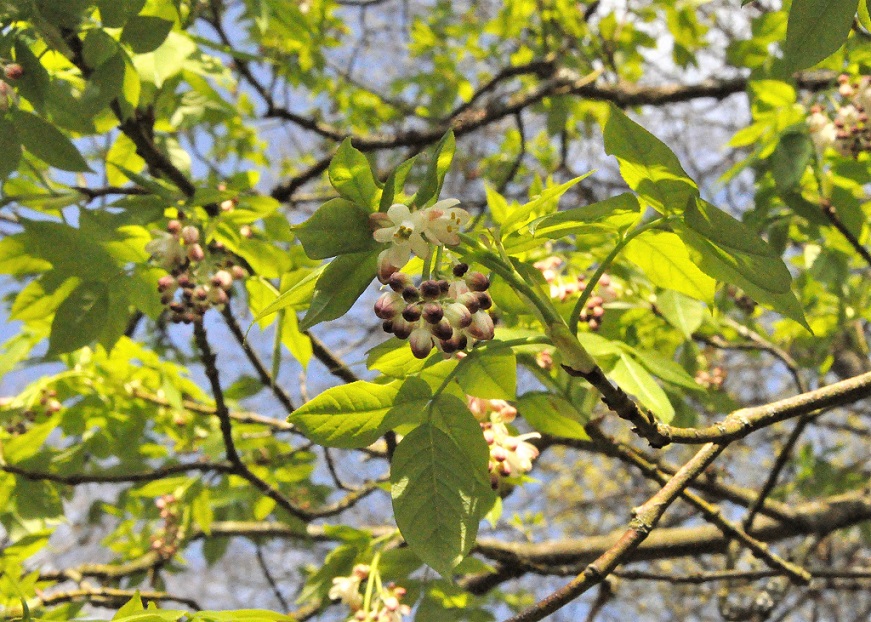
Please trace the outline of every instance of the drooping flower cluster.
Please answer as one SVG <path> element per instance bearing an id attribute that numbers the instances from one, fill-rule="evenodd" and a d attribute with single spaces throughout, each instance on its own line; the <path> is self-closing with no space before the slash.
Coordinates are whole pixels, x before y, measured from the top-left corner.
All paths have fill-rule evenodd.
<path id="1" fill-rule="evenodd" d="M 531 471 L 534 461 L 539 455 L 539 450 L 527 440 L 541 438 L 540 434 L 535 432 L 513 436 L 507 425 L 516 418 L 517 409 L 505 401 L 497 399 L 490 400 L 474 397 L 468 397 L 469 408 L 479 423 L 490 449 L 489 472 L 492 486 L 494 490 L 499 488 L 503 477 L 522 475 Z"/>
<path id="2" fill-rule="evenodd" d="M 183 225 L 179 219 L 171 219 L 164 231 L 156 230 L 152 231 L 154 238 L 145 248 L 155 262 L 170 273 L 158 279 L 158 289 L 162 302 L 170 312 L 169 319 L 174 322 L 190 323 L 201 320 L 204 314 L 210 307 L 225 305 L 229 299 L 228 293 L 235 281 L 243 279 L 248 275 L 245 269 L 233 263 L 232 259 L 226 255 L 207 257 L 206 251 L 200 243 L 201 231 L 194 225 Z"/>
<path id="3" fill-rule="evenodd" d="M 584 290 L 587 285 L 585 274 L 581 274 L 574 278 L 567 278 L 562 275 L 563 260 L 555 256 L 551 256 L 532 264 L 541 272 L 550 287 L 550 294 L 552 298 L 556 298 L 563 302 Z M 587 323 L 590 329 L 594 331 L 598 330 L 605 312 L 604 303 L 613 301 L 619 296 L 618 291 L 609 275 L 603 274 L 596 285 L 596 293 L 589 298 L 580 316 L 580 320 Z"/>
<path id="4" fill-rule="evenodd" d="M 357 564 L 349 576 L 337 577 L 332 580 L 333 584 L 328 594 L 330 599 L 339 601 L 348 606 L 354 613 L 346 622 L 402 622 L 404 615 L 409 615 L 411 611 L 409 606 L 400 602 L 406 593 L 405 589 L 392 583 L 385 586 L 373 593 L 373 597 L 368 607 L 364 609 L 364 599 L 361 593 L 361 583 L 369 578 L 370 570 L 369 565 Z M 380 586 L 380 581 L 375 583 Z"/>
<path id="5" fill-rule="evenodd" d="M 721 366 L 714 366 L 710 371 L 704 370 L 699 370 L 695 375 L 694 379 L 697 384 L 706 389 L 720 390 L 721 389 L 726 378 L 726 372 Z"/>
<path id="6" fill-rule="evenodd" d="M 390 291 L 383 293 L 376 302 L 374 308 L 375 314 L 383 321 L 383 329 L 401 339 L 408 339 L 413 353 L 418 358 L 426 358 L 434 347 L 446 353 L 461 351 L 476 340 L 488 340 L 494 337 L 494 322 L 487 311 L 492 305 L 492 300 L 487 292 L 490 284 L 488 278 L 480 272 L 468 272 L 467 264 L 457 264 L 453 269 L 454 280 L 425 280 L 416 287 L 408 275 L 395 271 L 387 280 Z"/>
<path id="7" fill-rule="evenodd" d="M 431 207 L 413 211 L 404 204 L 393 204 L 386 213 L 380 212 L 372 214 L 370 218 L 374 239 L 381 243 L 388 243 L 392 245 L 380 253 L 378 260 L 378 276 L 382 283 L 386 283 L 390 276 L 407 264 L 413 254 L 425 259 L 431 251 L 431 245 L 443 245 L 454 246 L 460 243 L 459 231 L 470 220 L 470 215 L 465 209 L 454 207 L 460 203 L 455 199 L 446 199 L 436 203 Z"/>
<path id="8" fill-rule="evenodd" d="M 855 82 L 851 82 L 849 76 L 843 75 L 839 77 L 839 93 L 843 99 L 843 104 L 836 106 L 833 120 L 820 105 L 813 106 L 807 120 L 810 135 L 817 149 L 821 153 L 830 146 L 842 156 L 856 158 L 860 153 L 871 151 L 871 126 L 868 115 L 871 110 L 871 76 L 864 76 Z"/>
<path id="9" fill-rule="evenodd" d="M 23 410 L 16 408 L 5 409 L 13 404 L 15 400 L 9 397 L 0 397 L 0 409 L 4 410 L 0 415 L 0 425 L 10 434 L 16 435 L 26 433 L 34 423 L 42 421 L 61 411 L 64 406 L 57 397 L 57 392 L 53 389 L 44 388 L 40 391 L 38 401 L 36 400 Z"/>
<path id="10" fill-rule="evenodd" d="M 160 511 L 160 516 L 163 521 L 161 528 L 151 536 L 151 549 L 164 559 L 169 559 L 177 553 L 180 540 L 180 524 L 178 506 L 178 499 L 172 494 L 168 494 L 155 499 L 155 504 Z"/>

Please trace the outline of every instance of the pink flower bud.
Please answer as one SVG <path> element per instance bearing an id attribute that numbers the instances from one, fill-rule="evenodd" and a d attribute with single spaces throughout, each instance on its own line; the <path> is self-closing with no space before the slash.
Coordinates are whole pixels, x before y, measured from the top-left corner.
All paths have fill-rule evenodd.
<path id="1" fill-rule="evenodd" d="M 225 290 L 231 289 L 233 282 L 233 277 L 230 273 L 225 270 L 219 270 L 212 276 L 211 280 L 212 284 Z"/>
<path id="2" fill-rule="evenodd" d="M 402 308 L 402 301 L 401 296 L 392 291 L 383 293 L 378 299 L 374 306 L 375 315 L 382 320 L 391 320 L 399 313 Z"/>
<path id="3" fill-rule="evenodd" d="M 444 316 L 451 324 L 453 326 L 459 329 L 468 327 L 472 321 L 472 314 L 468 308 L 464 305 L 459 303 L 453 302 L 443 306 L 444 312 Z"/>
<path id="4" fill-rule="evenodd" d="M 172 276 L 168 275 L 164 275 L 158 279 L 157 286 L 158 284 L 158 292 L 162 293 L 170 290 L 174 290 L 177 285 L 176 280 Z"/>
<path id="5" fill-rule="evenodd" d="M 437 338 L 443 340 L 450 340 L 453 336 L 453 329 L 448 321 L 444 319 L 430 327 L 432 334 Z"/>
<path id="6" fill-rule="evenodd" d="M 6 78 L 10 80 L 16 80 L 20 78 L 24 73 L 24 69 L 20 64 L 16 63 L 9 63 L 4 69 L 4 73 Z"/>
<path id="7" fill-rule="evenodd" d="M 190 226 L 185 226 L 181 231 L 181 236 L 185 243 L 190 244 L 194 244 L 198 242 L 200 237 L 200 232 L 196 227 Z"/>
<path id="8" fill-rule="evenodd" d="M 480 292 L 485 291 L 489 288 L 490 284 L 489 278 L 485 275 L 479 272 L 473 272 L 466 275 L 465 280 L 471 290 Z"/>
<path id="9" fill-rule="evenodd" d="M 413 354 L 417 359 L 422 359 L 428 356 L 434 345 L 433 338 L 430 332 L 426 328 L 420 327 L 413 330 L 409 337 L 409 342 Z"/>
<path id="10" fill-rule="evenodd" d="M 468 334 L 478 340 L 488 340 L 493 339 L 495 333 L 495 329 L 492 318 L 484 311 L 478 311 L 472 315 L 472 322 L 466 330 Z"/>
<path id="11" fill-rule="evenodd" d="M 193 243 L 188 249 L 187 255 L 190 260 L 194 262 L 200 262 L 205 258 L 205 254 L 203 248 L 197 243 Z"/>
<path id="12" fill-rule="evenodd" d="M 240 266 L 233 266 L 231 269 L 231 274 L 234 280 L 241 280 L 245 279 L 248 275 L 246 270 Z"/>

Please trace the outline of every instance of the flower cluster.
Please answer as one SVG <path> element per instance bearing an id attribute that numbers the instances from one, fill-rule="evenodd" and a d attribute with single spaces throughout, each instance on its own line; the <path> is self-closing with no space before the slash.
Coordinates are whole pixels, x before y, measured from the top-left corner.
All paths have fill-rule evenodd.
<path id="1" fill-rule="evenodd" d="M 529 433 L 516 436 L 512 435 L 507 425 L 516 418 L 517 410 L 505 400 L 488 400 L 469 396 L 468 401 L 469 408 L 479 423 L 490 449 L 489 473 L 493 490 L 498 489 L 502 478 L 514 475 L 522 475 L 532 470 L 532 462 L 539 456 L 539 450 L 526 440 L 542 437 L 539 433 Z"/>
<path id="2" fill-rule="evenodd" d="M 433 245 L 456 245 L 460 243 L 459 231 L 471 218 L 466 210 L 455 207 L 460 202 L 455 199 L 446 199 L 436 203 L 431 207 L 413 211 L 404 204 L 393 204 L 386 213 L 380 212 L 370 215 L 370 224 L 373 230 L 373 237 L 378 242 L 392 245 L 380 253 L 378 260 L 378 276 L 382 283 L 386 283 L 390 276 L 402 268 L 410 259 L 413 254 L 425 259 L 429 254 Z"/>
<path id="3" fill-rule="evenodd" d="M 29 408 L 22 411 L 15 410 L 3 413 L 3 421 L 4 429 L 9 433 L 14 435 L 26 433 L 32 424 L 41 419 L 45 419 L 62 410 L 63 405 L 57 398 L 57 392 L 53 389 L 41 389 L 38 402 L 31 404 Z M 13 398 L 2 397 L 0 401 L 0 409 L 5 409 L 14 402 Z"/>
<path id="4" fill-rule="evenodd" d="M 842 156 L 856 158 L 861 153 L 871 150 L 871 126 L 868 115 L 871 110 L 871 76 L 864 76 L 855 82 L 851 82 L 848 76 L 843 75 L 839 77 L 839 93 L 844 100 L 844 104 L 836 107 L 834 119 L 819 105 L 813 106 L 807 120 L 810 135 L 817 149 L 821 153 L 830 147 L 836 150 Z"/>
<path id="5" fill-rule="evenodd" d="M 419 287 L 414 286 L 410 277 L 400 272 L 394 272 L 386 281 L 391 290 L 383 293 L 376 302 L 374 308 L 375 314 L 383 321 L 383 329 L 401 339 L 408 339 L 414 356 L 421 358 L 428 356 L 433 347 L 447 353 L 464 350 L 473 340 L 488 340 L 494 337 L 494 322 L 487 311 L 492 305 L 492 300 L 487 292 L 490 284 L 488 278 L 480 272 L 468 272 L 467 264 L 457 264 L 453 269 L 454 280 L 427 280 L 420 283 Z"/>
<path id="6" fill-rule="evenodd" d="M 207 258 L 206 252 L 200 242 L 200 230 L 194 225 L 183 225 L 179 219 L 169 220 L 165 231 L 152 231 L 154 239 L 146 245 L 146 250 L 158 264 L 170 273 L 158 279 L 158 291 L 161 296 L 161 302 L 169 309 L 171 322 L 190 323 L 201 320 L 205 312 L 212 306 L 225 305 L 229 299 L 228 292 L 236 280 L 244 279 L 247 275 L 245 269 L 233 263 L 229 257 Z"/>
<path id="7" fill-rule="evenodd" d="M 552 298 L 556 298 L 563 302 L 572 296 L 584 290 L 586 286 L 586 277 L 583 273 L 575 278 L 565 279 L 561 273 L 564 262 L 559 257 L 550 256 L 533 264 L 542 274 L 546 281 L 550 286 L 550 294 Z M 605 312 L 604 303 L 614 301 L 618 296 L 618 292 L 609 275 L 603 273 L 597 284 L 597 293 L 589 298 L 580 316 L 580 320 L 587 323 L 590 329 L 594 331 L 598 330 Z"/>
<path id="8" fill-rule="evenodd" d="M 400 602 L 406 593 L 405 589 L 391 583 L 383 587 L 375 593 L 367 609 L 364 609 L 364 599 L 360 592 L 361 583 L 369 577 L 370 569 L 368 565 L 359 564 L 354 566 L 351 576 L 335 577 L 328 595 L 330 599 L 339 600 L 350 608 L 354 613 L 346 622 L 402 622 L 404 615 L 409 615 L 411 611 L 409 606 Z"/>
<path id="9" fill-rule="evenodd" d="M 178 499 L 172 494 L 168 494 L 155 499 L 155 504 L 160 511 L 160 516 L 164 523 L 159 530 L 151 536 L 151 549 L 157 553 L 162 559 L 170 559 L 178 550 L 180 535 L 180 530 L 178 506 Z"/>
<path id="10" fill-rule="evenodd" d="M 721 366 L 714 366 L 710 371 L 704 370 L 699 370 L 696 374 L 694 379 L 697 384 L 706 389 L 720 390 L 726 378 L 726 372 Z"/>

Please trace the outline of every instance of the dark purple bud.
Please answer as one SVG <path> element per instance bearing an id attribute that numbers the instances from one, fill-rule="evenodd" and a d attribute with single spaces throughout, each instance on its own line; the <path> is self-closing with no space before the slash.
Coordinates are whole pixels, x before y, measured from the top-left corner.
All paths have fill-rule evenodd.
<path id="1" fill-rule="evenodd" d="M 423 281 L 420 285 L 420 291 L 422 295 L 425 299 L 432 299 L 436 298 L 440 295 L 441 291 L 440 284 L 436 281 L 429 280 Z"/>
<path id="2" fill-rule="evenodd" d="M 441 305 L 435 302 L 429 302 L 424 305 L 422 315 L 425 321 L 431 324 L 436 324 L 442 320 L 444 316 L 444 311 Z"/>
<path id="3" fill-rule="evenodd" d="M 409 337 L 416 326 L 416 323 L 410 323 L 400 316 L 393 319 L 393 334 L 400 339 L 405 339 Z"/>
<path id="4" fill-rule="evenodd" d="M 466 275 L 465 281 L 471 290 L 481 292 L 485 291 L 489 288 L 490 284 L 489 278 L 485 275 L 479 272 L 473 272 Z"/>
<path id="5" fill-rule="evenodd" d="M 402 292 L 407 287 L 413 286 L 411 279 L 407 274 L 400 272 L 394 272 L 387 280 L 387 284 L 393 291 Z"/>
<path id="6" fill-rule="evenodd" d="M 436 338 L 443 340 L 448 340 L 452 338 L 453 334 L 453 329 L 448 321 L 443 319 L 443 320 L 432 326 L 431 331 Z"/>
<path id="7" fill-rule="evenodd" d="M 473 314 L 480 310 L 480 304 L 477 297 L 476 293 L 472 292 L 468 292 L 463 294 L 458 298 L 458 302 L 464 305 L 468 308 L 469 312 Z"/>
<path id="8" fill-rule="evenodd" d="M 463 276 L 467 272 L 469 268 L 468 264 L 463 263 L 459 263 L 453 267 L 452 273 L 458 278 Z"/>
<path id="9" fill-rule="evenodd" d="M 186 289 L 194 286 L 194 284 L 190 278 L 188 274 L 185 273 L 178 275 L 177 282 L 179 286 Z"/>
<path id="10" fill-rule="evenodd" d="M 457 345 L 454 340 L 443 340 L 438 343 L 440 349 L 444 352 L 449 354 L 457 351 Z"/>
<path id="11" fill-rule="evenodd" d="M 488 293 L 484 292 L 478 292 L 477 297 L 480 309 L 486 310 L 492 308 L 492 299 Z"/>
<path id="12" fill-rule="evenodd" d="M 410 303 L 419 300 L 420 296 L 420 292 L 417 288 L 412 285 L 407 285 L 402 290 L 402 296 L 403 300 Z"/>
<path id="13" fill-rule="evenodd" d="M 161 295 L 161 303 L 165 305 L 166 305 L 170 304 L 173 300 L 174 298 L 174 294 L 170 292 L 167 292 Z"/>
<path id="14" fill-rule="evenodd" d="M 450 283 L 446 280 L 439 280 L 438 283 L 440 289 L 440 293 L 442 294 L 446 294 L 449 292 L 450 288 Z"/>
<path id="15" fill-rule="evenodd" d="M 391 320 L 399 313 L 401 301 L 400 297 L 394 292 L 385 292 L 379 297 L 374 306 L 374 311 L 377 317 L 383 320 Z"/>
<path id="16" fill-rule="evenodd" d="M 409 304 L 404 308 L 402 312 L 402 316 L 406 321 L 411 322 L 415 322 L 419 320 L 421 316 L 421 310 L 419 304 Z"/>
<path id="17" fill-rule="evenodd" d="M 393 323 L 391 320 L 387 320 L 382 323 L 382 328 L 384 332 L 389 334 L 394 332 L 393 331 Z"/>
<path id="18" fill-rule="evenodd" d="M 171 302 L 169 305 L 170 310 L 174 311 L 172 312 L 180 313 L 184 312 L 185 308 L 185 307 L 182 303 L 178 302 Z"/>

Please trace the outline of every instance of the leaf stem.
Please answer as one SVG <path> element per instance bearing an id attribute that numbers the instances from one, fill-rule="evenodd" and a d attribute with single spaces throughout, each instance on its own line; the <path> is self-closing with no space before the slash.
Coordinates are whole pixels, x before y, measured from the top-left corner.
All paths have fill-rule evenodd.
<path id="1" fill-rule="evenodd" d="M 570 315 L 569 326 L 571 333 L 577 335 L 580 316 L 595 287 L 604 273 L 611 265 L 618 255 L 632 239 L 649 230 L 660 226 L 669 220 L 675 218 L 674 216 L 656 218 L 641 225 L 623 236 L 608 255 L 602 260 L 575 304 Z"/>

